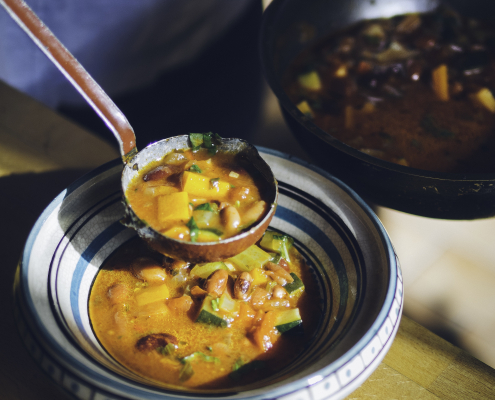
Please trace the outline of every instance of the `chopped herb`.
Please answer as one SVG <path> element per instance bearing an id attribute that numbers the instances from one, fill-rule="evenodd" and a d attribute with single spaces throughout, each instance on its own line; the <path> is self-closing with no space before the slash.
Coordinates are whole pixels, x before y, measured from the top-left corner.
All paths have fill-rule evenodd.
<path id="1" fill-rule="evenodd" d="M 190 133 L 189 136 L 189 138 L 191 142 L 193 152 L 199 150 L 201 147 L 203 143 L 203 134 L 201 133 Z"/>
<path id="2" fill-rule="evenodd" d="M 215 133 L 210 132 L 208 133 L 190 133 L 189 138 L 191 142 L 192 147 L 192 151 L 195 152 L 202 148 L 207 148 L 209 155 L 215 155 L 217 151 L 217 145 L 222 139 L 219 135 Z"/>
<path id="3" fill-rule="evenodd" d="M 255 360 L 251 362 L 241 366 L 236 370 L 230 373 L 229 376 L 232 380 L 237 381 L 238 381 L 245 375 L 253 371 L 255 371 L 261 369 L 265 367 L 265 362 L 260 360 Z"/>
<path id="4" fill-rule="evenodd" d="M 182 364 L 187 364 L 199 358 L 204 361 L 207 362 L 211 362 L 216 363 L 220 362 L 219 358 L 212 356 L 207 355 L 202 352 L 194 352 L 188 356 L 184 357 L 179 360 Z"/>
<path id="5" fill-rule="evenodd" d="M 235 207 L 238 208 L 240 207 L 240 202 L 241 201 L 237 200 L 236 201 L 234 204 Z"/>
<path id="6" fill-rule="evenodd" d="M 214 210 L 212 208 L 210 203 L 204 203 L 195 207 L 194 210 L 202 210 L 209 211 L 213 212 Z"/>
<path id="7" fill-rule="evenodd" d="M 211 302 L 212 309 L 215 311 L 219 311 L 219 300 L 217 297 L 216 299 L 212 299 Z"/>
<path id="8" fill-rule="evenodd" d="M 282 257 L 288 262 L 290 262 L 289 249 L 292 247 L 294 239 L 286 235 L 273 235 L 273 239 L 275 240 L 279 240 L 281 243 L 279 247 L 279 250 Z"/>
<path id="9" fill-rule="evenodd" d="M 216 188 L 217 190 L 219 186 L 219 182 L 220 178 L 213 178 L 211 179 L 210 180 L 210 189 Z"/>
<path id="10" fill-rule="evenodd" d="M 189 168 L 190 171 L 198 173 L 202 173 L 202 171 L 199 167 L 198 165 L 194 164 Z"/>
<path id="11" fill-rule="evenodd" d="M 186 362 L 182 368 L 179 374 L 179 380 L 182 382 L 184 382 L 188 380 L 194 375 L 194 371 L 191 364 L 188 362 Z"/>
<path id="12" fill-rule="evenodd" d="M 439 126 L 436 120 L 431 114 L 427 114 L 420 122 L 420 126 L 428 133 L 432 135 L 437 138 L 451 138 L 456 135 L 452 132 Z"/>
<path id="13" fill-rule="evenodd" d="M 206 346 L 206 349 L 211 352 L 213 351 L 213 348 L 210 346 Z"/>
<path id="14" fill-rule="evenodd" d="M 230 184 L 230 188 L 234 188 L 236 187 L 232 184 Z"/>
<path id="15" fill-rule="evenodd" d="M 199 231 L 199 229 L 193 217 L 192 216 L 186 225 L 189 228 L 190 232 L 190 236 L 191 242 L 196 242 Z"/>

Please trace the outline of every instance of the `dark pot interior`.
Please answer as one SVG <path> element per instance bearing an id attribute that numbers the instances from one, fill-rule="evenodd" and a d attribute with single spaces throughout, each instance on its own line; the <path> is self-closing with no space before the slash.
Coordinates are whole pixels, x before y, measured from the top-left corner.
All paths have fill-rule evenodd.
<path id="1" fill-rule="evenodd" d="M 390 16 L 411 12 L 423 12 L 432 10 L 439 4 L 439 0 L 336 0 L 332 1 L 316 0 L 309 2 L 301 0 L 274 0 L 267 9 L 263 17 L 260 38 L 261 61 L 266 80 L 279 100 L 286 122 L 304 149 L 310 154 L 315 164 L 325 169 L 349 185 L 360 195 L 369 202 L 409 213 L 433 218 L 454 219 L 474 219 L 495 216 L 495 173 L 475 174 L 438 173 L 403 166 L 381 160 L 363 153 L 339 141 L 319 128 L 299 111 L 286 95 L 281 85 L 281 79 L 288 65 L 299 52 L 319 39 L 358 20 Z M 480 19 L 494 15 L 495 2 L 479 0 L 472 1 L 454 0 L 447 3 L 456 10 Z"/>

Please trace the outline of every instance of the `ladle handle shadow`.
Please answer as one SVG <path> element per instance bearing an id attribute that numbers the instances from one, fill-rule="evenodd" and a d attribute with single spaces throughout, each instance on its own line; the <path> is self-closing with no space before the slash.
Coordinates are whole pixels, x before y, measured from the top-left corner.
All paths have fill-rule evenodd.
<path id="1" fill-rule="evenodd" d="M 127 163 L 137 151 L 135 134 L 126 117 L 109 97 L 77 60 L 53 34 L 50 30 L 36 15 L 23 0 L 0 0 L 0 3 L 14 20 L 30 37 L 45 54 L 58 68 L 92 107 L 112 132 L 118 141 L 123 161 Z"/>

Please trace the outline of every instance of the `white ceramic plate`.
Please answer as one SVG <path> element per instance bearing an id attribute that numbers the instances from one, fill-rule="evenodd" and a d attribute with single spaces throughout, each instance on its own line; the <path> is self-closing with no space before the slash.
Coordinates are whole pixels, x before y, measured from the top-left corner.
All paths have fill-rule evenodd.
<path id="1" fill-rule="evenodd" d="M 322 170 L 278 152 L 261 148 L 261 154 L 271 167 L 279 183 L 279 203 L 271 227 L 294 237 L 298 249 L 306 258 L 319 284 L 321 301 L 314 305 L 323 311 L 320 326 L 314 338 L 292 364 L 272 377 L 253 386 L 220 392 L 179 392 L 151 386 L 144 380 L 115 362 L 100 345 L 94 334 L 88 315 L 88 301 L 90 289 L 99 268 L 113 251 L 136 234 L 119 223 L 123 209 L 121 202 L 120 177 L 122 166 L 119 159 L 104 165 L 71 185 L 50 204 L 37 221 L 28 238 L 17 273 L 15 287 L 16 318 L 23 341 L 40 366 L 58 384 L 76 398 L 92 400 L 115 399 L 167 399 L 202 398 L 220 396 L 227 399 L 341 399 L 357 388 L 377 367 L 390 347 L 398 328 L 403 305 L 403 288 L 400 268 L 388 236 L 374 213 L 352 190 Z"/>

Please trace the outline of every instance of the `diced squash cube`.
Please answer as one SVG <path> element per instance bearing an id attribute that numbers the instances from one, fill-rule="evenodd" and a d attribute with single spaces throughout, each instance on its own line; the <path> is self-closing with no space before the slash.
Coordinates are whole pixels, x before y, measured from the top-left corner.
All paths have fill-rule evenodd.
<path id="1" fill-rule="evenodd" d="M 477 93 L 472 95 L 471 98 L 472 100 L 485 108 L 492 113 L 495 113 L 495 100 L 491 91 L 487 88 L 481 88 Z"/>
<path id="2" fill-rule="evenodd" d="M 257 246 L 256 245 L 252 245 L 245 250 L 239 254 L 229 259 L 239 270 L 248 272 L 253 270 L 255 268 L 260 268 L 267 262 L 271 259 L 271 255 L 266 252 Z"/>
<path id="3" fill-rule="evenodd" d="M 444 101 L 449 101 L 448 78 L 448 70 L 446 64 L 442 64 L 432 71 L 432 81 L 433 89 L 438 99 Z"/>
<path id="4" fill-rule="evenodd" d="M 297 107 L 302 113 L 311 117 L 314 117 L 313 111 L 309 105 L 306 100 L 304 100 L 298 104 L 297 103 Z"/>
<path id="5" fill-rule="evenodd" d="M 186 192 L 178 192 L 176 193 L 172 193 L 168 195 L 158 197 L 158 218 L 159 222 L 163 223 L 169 221 L 178 221 L 180 220 L 185 221 L 189 220 L 190 216 L 189 198 Z"/>
<path id="6" fill-rule="evenodd" d="M 138 306 L 142 306 L 159 301 L 165 301 L 169 296 L 169 290 L 166 284 L 163 285 L 144 288 L 139 290 L 135 295 L 136 301 Z"/>
<path id="7" fill-rule="evenodd" d="M 312 71 L 305 74 L 299 75 L 298 78 L 299 85 L 306 89 L 316 91 L 320 90 L 322 87 L 320 78 L 317 72 L 316 71 Z"/>
<path id="8" fill-rule="evenodd" d="M 254 268 L 250 273 L 253 278 L 253 282 L 250 284 L 254 285 L 258 285 L 265 284 L 269 279 L 265 272 L 260 268 Z"/>
<path id="9" fill-rule="evenodd" d="M 198 174 L 187 171 L 183 173 L 182 183 L 183 191 L 188 193 L 191 197 L 200 197 L 208 199 L 217 199 L 226 197 L 227 194 L 230 189 L 230 185 L 228 182 L 218 181 L 213 184 L 212 185 L 211 178 Z"/>

